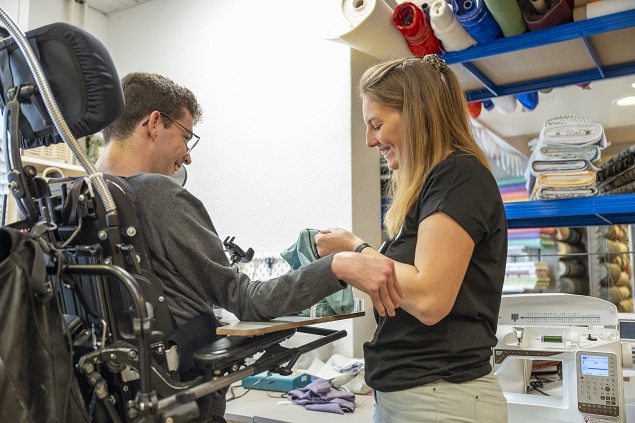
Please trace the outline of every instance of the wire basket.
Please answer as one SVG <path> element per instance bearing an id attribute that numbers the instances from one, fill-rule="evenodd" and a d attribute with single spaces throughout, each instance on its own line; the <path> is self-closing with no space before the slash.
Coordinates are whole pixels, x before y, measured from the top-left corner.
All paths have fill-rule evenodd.
<path id="1" fill-rule="evenodd" d="M 72 152 L 68 146 L 64 143 L 58 143 L 60 144 L 55 144 L 44 147 L 40 147 L 31 149 L 21 150 L 23 155 L 25 156 L 43 159 L 61 163 L 74 164 L 74 157 Z"/>

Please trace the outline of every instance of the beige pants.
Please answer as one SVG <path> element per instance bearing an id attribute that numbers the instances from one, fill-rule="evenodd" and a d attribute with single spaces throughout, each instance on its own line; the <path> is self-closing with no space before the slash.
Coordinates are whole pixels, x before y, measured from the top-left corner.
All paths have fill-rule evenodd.
<path id="1" fill-rule="evenodd" d="M 375 391 L 375 401 L 373 413 L 373 423 L 501 423 L 507 423 L 507 403 L 497 379 L 492 373 L 479 379 L 459 384 L 451 383 L 441 380 L 423 386 L 396 392 L 385 392 Z"/>

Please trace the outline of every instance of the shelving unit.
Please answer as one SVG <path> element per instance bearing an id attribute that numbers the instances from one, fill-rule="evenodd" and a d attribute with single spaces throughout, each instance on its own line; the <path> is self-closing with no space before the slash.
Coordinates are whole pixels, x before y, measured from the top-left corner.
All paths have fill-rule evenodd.
<path id="1" fill-rule="evenodd" d="M 472 101 L 588 82 L 603 79 L 635 74 L 635 9 L 577 22 L 573 22 L 538 31 L 524 33 L 516 36 L 498 39 L 491 42 L 474 46 L 462 51 L 445 53 L 441 55 L 455 72 L 465 88 L 468 99 Z"/>
<path id="2" fill-rule="evenodd" d="M 599 226 L 613 224 L 635 224 L 635 194 L 624 194 L 622 195 L 612 195 L 553 200 L 532 201 L 511 203 L 506 203 L 505 207 L 509 228 L 571 227 Z"/>

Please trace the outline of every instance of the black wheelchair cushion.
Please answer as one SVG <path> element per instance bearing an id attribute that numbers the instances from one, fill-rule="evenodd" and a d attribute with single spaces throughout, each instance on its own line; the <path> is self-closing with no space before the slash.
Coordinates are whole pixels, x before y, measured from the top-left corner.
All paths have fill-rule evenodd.
<path id="1" fill-rule="evenodd" d="M 84 30 L 65 23 L 55 23 L 25 33 L 29 42 L 40 62 L 52 93 L 73 135 L 77 138 L 96 133 L 115 120 L 123 111 L 124 99 L 120 81 L 111 57 L 103 44 L 96 38 Z M 51 121 L 39 93 L 29 101 L 21 104 L 20 135 L 20 147 L 26 149 L 55 144 L 63 141 Z M 3 110 L 8 101 L 8 90 L 22 84 L 35 84 L 35 80 L 21 51 L 12 36 L 0 42 L 0 106 Z"/>

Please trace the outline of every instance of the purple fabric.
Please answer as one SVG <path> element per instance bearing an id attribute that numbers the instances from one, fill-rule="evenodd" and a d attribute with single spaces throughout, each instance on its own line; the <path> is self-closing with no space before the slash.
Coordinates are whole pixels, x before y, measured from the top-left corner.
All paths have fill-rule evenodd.
<path id="1" fill-rule="evenodd" d="M 329 382 L 323 379 L 318 379 L 305 387 L 297 390 L 292 390 L 288 392 L 288 398 L 295 404 L 304 405 L 307 410 L 327 412 L 339 414 L 343 414 L 346 412 L 354 412 L 355 408 L 355 395 L 350 392 L 336 390 L 332 388 Z"/>
<path id="2" fill-rule="evenodd" d="M 526 184 L 527 183 L 523 182 L 522 183 L 510 185 L 503 186 L 499 186 L 499 191 L 502 193 L 511 192 L 515 191 L 526 190 Z"/>

